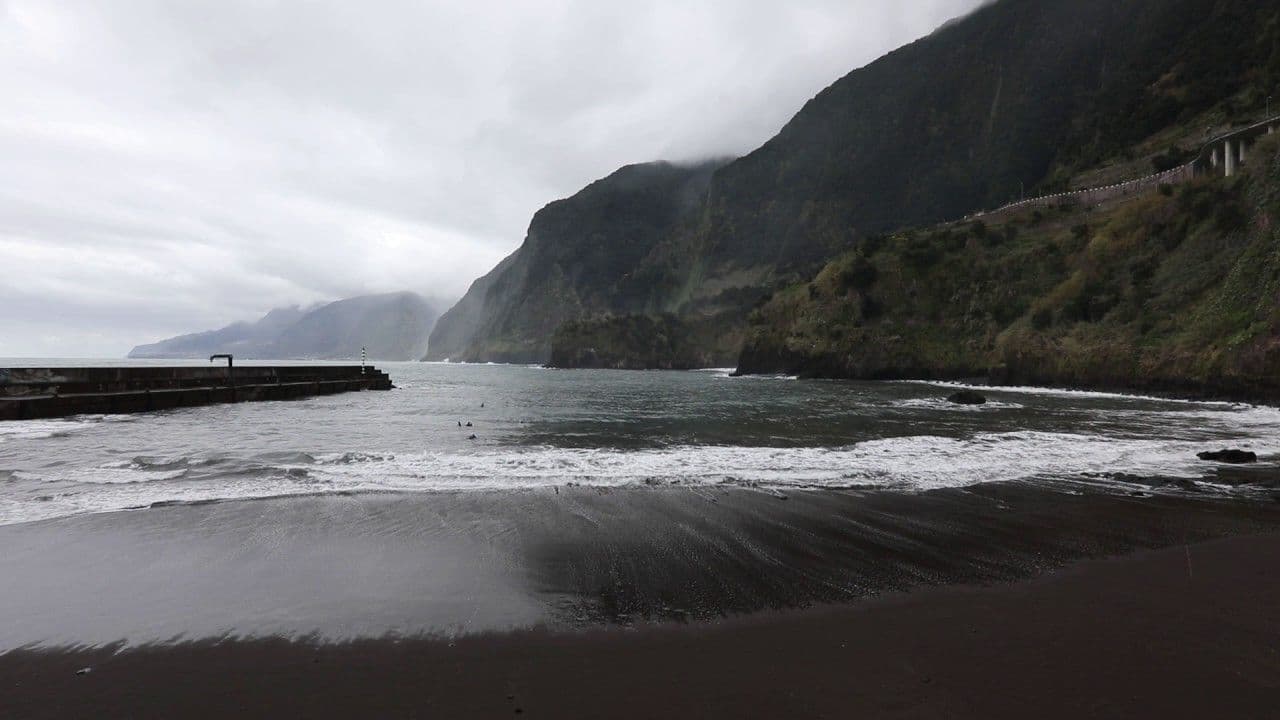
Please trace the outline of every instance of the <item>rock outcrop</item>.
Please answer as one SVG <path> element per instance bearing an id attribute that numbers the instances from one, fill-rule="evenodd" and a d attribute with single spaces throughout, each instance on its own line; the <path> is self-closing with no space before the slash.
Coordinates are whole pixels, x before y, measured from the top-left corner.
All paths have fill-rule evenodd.
<path id="1" fill-rule="evenodd" d="M 1219 451 L 1209 451 L 1198 453 L 1197 456 L 1200 460 L 1216 462 L 1235 465 L 1256 463 L 1258 459 L 1255 452 L 1236 449 L 1224 449 Z"/>
<path id="2" fill-rule="evenodd" d="M 982 405 L 987 403 L 987 398 L 981 394 L 971 390 L 962 390 L 948 396 L 947 401 L 954 404 L 967 405 Z"/>

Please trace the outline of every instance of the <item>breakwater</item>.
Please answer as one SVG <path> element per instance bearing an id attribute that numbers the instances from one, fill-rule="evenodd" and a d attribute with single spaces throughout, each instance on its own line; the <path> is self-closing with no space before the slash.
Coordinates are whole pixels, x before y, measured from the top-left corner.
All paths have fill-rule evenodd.
<path id="1" fill-rule="evenodd" d="M 388 374 L 372 366 L 347 366 L 136 367 L 10 368 L 0 368 L 0 420 L 52 418 L 81 414 L 111 414 L 143 412 L 220 403 L 294 399 L 312 396 L 364 390 L 390 390 L 393 386 Z"/>

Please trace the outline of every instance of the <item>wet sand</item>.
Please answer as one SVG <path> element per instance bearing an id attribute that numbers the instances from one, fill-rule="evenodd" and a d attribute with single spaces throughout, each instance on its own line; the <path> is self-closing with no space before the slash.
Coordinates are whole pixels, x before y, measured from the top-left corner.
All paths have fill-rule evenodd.
<path id="1" fill-rule="evenodd" d="M 929 585 L 1005 581 L 1031 577 L 1071 561 L 1280 528 L 1280 502 L 1188 494 L 1141 497 L 1021 482 L 926 492 L 798 492 L 782 496 L 760 491 L 677 487 L 408 495 L 323 496 L 164 507 L 0 527 L 0 618 L 0 650 L 26 645 L 133 643 L 230 636 L 317 634 L 330 640 L 398 634 L 456 635 L 543 625 L 558 627 L 665 620 L 713 620 L 729 615 L 850 600 Z"/>
<path id="2" fill-rule="evenodd" d="M 1233 538 L 1079 564 L 1036 580 L 990 586 L 934 588 L 839 607 L 763 613 L 721 622 L 572 632 L 526 631 L 442 640 L 370 640 L 324 645 L 274 640 L 189 644 L 128 650 L 22 651 L 0 656 L 0 716 L 19 718 L 88 717 L 308 717 L 526 717 L 939 718 L 1272 718 L 1280 701 L 1279 534 Z"/>
<path id="3" fill-rule="evenodd" d="M 222 717 L 459 717 L 534 713 L 547 717 L 976 717 L 1032 715 L 1066 717 L 1263 717 L 1280 703 L 1280 504 L 1264 494 L 1251 499 L 1190 492 L 1134 496 L 1070 484 L 1006 483 L 920 493 L 869 491 L 773 493 L 730 488 L 564 489 L 505 493 L 332 496 L 167 507 L 0 527 L 0 653 L 0 717 Z"/>

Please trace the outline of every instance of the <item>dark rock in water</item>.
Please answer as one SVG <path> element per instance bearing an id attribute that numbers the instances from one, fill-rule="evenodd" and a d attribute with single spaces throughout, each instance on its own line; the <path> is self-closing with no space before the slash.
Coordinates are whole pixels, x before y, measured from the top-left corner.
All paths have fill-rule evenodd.
<path id="1" fill-rule="evenodd" d="M 468 440 L 476 440 L 477 438 L 478 437 L 474 434 L 471 434 L 468 438 Z"/>
<path id="2" fill-rule="evenodd" d="M 1257 456 L 1254 452 L 1235 449 L 1226 449 L 1218 451 L 1210 451 L 1198 453 L 1197 457 L 1202 460 L 1220 462 L 1230 464 L 1247 464 L 1257 462 Z"/>
<path id="3" fill-rule="evenodd" d="M 467 427 L 471 427 L 473 426 L 472 422 L 468 421 L 465 425 Z"/>
<path id="4" fill-rule="evenodd" d="M 963 390 L 950 395 L 946 401 L 956 404 L 969 405 L 981 405 L 987 402 L 986 397 L 974 391 L 968 390 Z"/>

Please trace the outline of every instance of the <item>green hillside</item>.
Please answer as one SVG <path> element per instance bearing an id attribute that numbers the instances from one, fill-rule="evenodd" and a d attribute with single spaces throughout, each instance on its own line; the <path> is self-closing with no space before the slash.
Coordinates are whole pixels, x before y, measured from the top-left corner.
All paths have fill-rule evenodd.
<path id="1" fill-rule="evenodd" d="M 809 283 L 785 289 L 753 313 L 739 369 L 744 372 L 784 372 L 815 376 L 865 378 L 945 378 L 988 377 L 1007 382 L 1230 395 L 1253 399 L 1280 397 L 1280 245 L 1275 221 L 1280 218 L 1280 142 L 1275 135 L 1252 148 L 1252 164 L 1238 177 L 1206 179 L 1098 209 L 1063 208 L 1002 216 L 999 222 L 954 224 L 878 238 L 833 260 Z"/>
<path id="2" fill-rule="evenodd" d="M 642 253 L 616 229 L 634 225 L 635 215 L 619 206 L 534 233 L 504 269 L 524 291 L 490 290 L 465 354 L 470 359 L 520 359 L 547 360 L 554 344 L 557 361 L 606 356 L 625 366 L 654 364 L 653 344 L 624 345 L 639 325 L 633 315 L 671 315 L 692 332 L 676 358 L 657 359 L 656 366 L 678 366 L 691 356 L 719 365 L 744 342 L 747 314 L 767 296 L 813 277 L 833 257 L 869 246 L 870 239 L 902 228 L 931 226 L 1019 197 L 1140 174 L 1180 159 L 1203 141 L 1206 133 L 1261 114 L 1267 93 L 1280 82 L 1280 7 L 1258 0 L 1002 0 L 841 78 L 805 105 L 780 133 L 759 149 L 710 173 L 699 204 L 683 207 L 674 222 L 646 223 Z M 599 240 L 591 253 L 580 252 L 584 226 Z M 567 249 L 552 262 L 539 261 L 552 245 Z M 431 355 L 459 357 L 433 342 Z"/>

